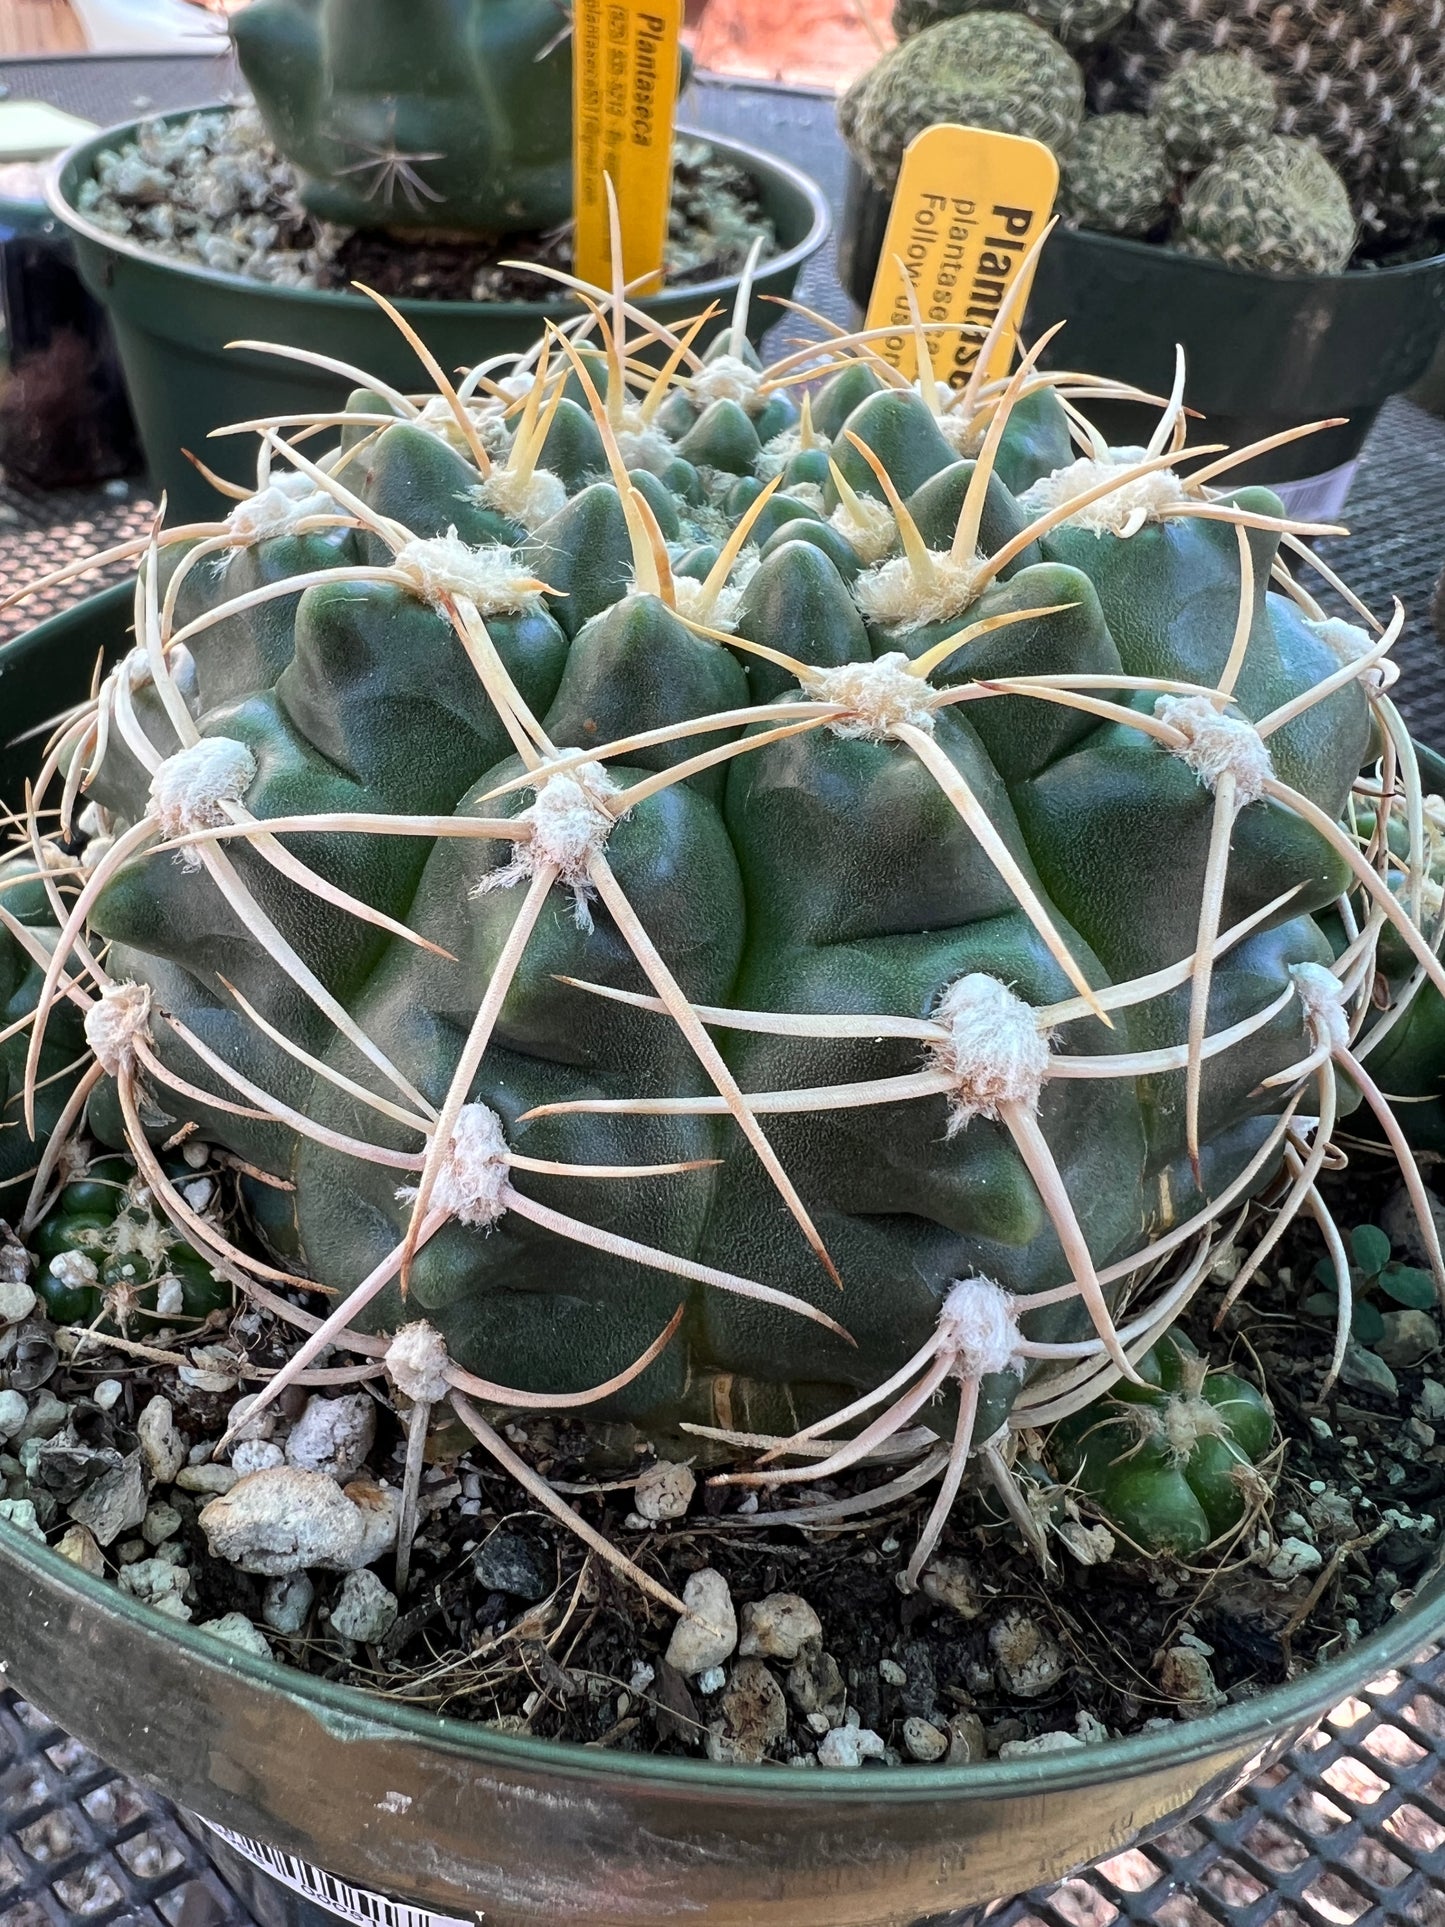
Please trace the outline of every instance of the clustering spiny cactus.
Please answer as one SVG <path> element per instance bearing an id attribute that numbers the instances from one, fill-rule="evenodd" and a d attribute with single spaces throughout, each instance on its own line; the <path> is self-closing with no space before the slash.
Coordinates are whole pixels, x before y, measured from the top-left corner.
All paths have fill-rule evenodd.
<path id="1" fill-rule="evenodd" d="M 1245 57 L 1217 53 L 1183 63 L 1156 91 L 1152 106 L 1168 157 L 1180 171 L 1196 171 L 1237 148 L 1256 144 L 1272 133 L 1277 115 L 1275 88 L 1269 77 Z"/>
<path id="2" fill-rule="evenodd" d="M 1239 147 L 1204 169 L 1190 184 L 1179 207 L 1178 244 L 1187 252 L 1207 255 L 1235 265 L 1275 272 L 1321 275 L 1342 272 L 1353 250 L 1356 228 L 1347 193 L 1337 175 L 1312 142 L 1274 134 L 1253 147 Z"/>
<path id="3" fill-rule="evenodd" d="M 1145 239 L 1169 219 L 1175 178 L 1155 124 L 1141 114 L 1115 113 L 1084 120 L 1062 171 L 1059 200 L 1060 214 L 1073 225 Z"/>
<path id="4" fill-rule="evenodd" d="M 306 207 L 321 219 L 355 228 L 388 226 L 491 235 L 540 230 L 565 222 L 572 213 L 571 46 L 565 13 L 548 0 L 255 0 L 230 21 L 236 53 L 272 140 L 299 172 Z"/>
<path id="5" fill-rule="evenodd" d="M 1346 183 L 1357 219 L 1366 232 L 1413 233 L 1419 218 L 1397 164 L 1403 146 L 1445 95 L 1445 0 L 1227 0 L 1137 0 L 1109 39 L 1108 55 L 1093 76 L 1093 104 L 1100 109 L 1147 108 L 1161 81 L 1183 62 L 1203 54 L 1229 53 L 1247 57 L 1276 84 L 1281 108 L 1278 132 L 1314 139 Z"/>
<path id="6" fill-rule="evenodd" d="M 1437 989 L 1445 973 L 1388 885 L 1384 855 L 1349 819 L 1353 793 L 1412 756 L 1388 692 L 1390 629 L 1329 621 L 1296 574 L 1307 534 L 1266 490 L 1228 488 L 1234 456 L 1187 446 L 1182 374 L 1145 449 L 1111 449 L 1086 425 L 1091 382 L 1034 368 L 945 390 L 919 325 L 919 378 L 907 383 L 859 337 L 834 338 L 759 369 L 740 324 L 705 357 L 615 296 L 588 321 L 602 346 L 550 334 L 532 355 L 415 397 L 362 376 L 331 453 L 265 425 L 255 488 L 217 521 L 139 542 L 134 647 L 49 743 L 27 835 L 42 841 L 87 798 L 107 841 L 70 901 L 40 872 L 58 937 L 25 1035 L 32 1097 L 62 1017 L 84 1014 L 88 1129 L 126 1143 L 180 1233 L 260 1306 L 308 1335 L 259 1400 L 273 1400 L 327 1346 L 380 1360 L 411 1413 L 410 1516 L 429 1411 L 443 1400 L 539 1502 L 590 1534 L 481 1407 L 603 1412 L 712 1440 L 734 1481 L 783 1490 L 891 1456 L 869 1494 L 756 1513 L 818 1522 L 940 1482 L 905 1578 L 914 1583 L 970 1469 L 995 1482 L 1029 1529 L 1009 1468 L 1018 1441 L 1128 1384 L 1198 1293 L 1252 1196 L 1275 1184 L 1278 1205 L 1230 1289 L 1242 1290 L 1301 1208 L 1340 1242 L 1316 1185 L 1342 1108 L 1383 1103 L 1369 1073 L 1377 940 L 1387 924 Z M 186 1122 L 248 1170 L 258 1256 L 191 1207 L 156 1152 Z M 330 1289 L 318 1320 L 277 1289 L 302 1278 Z M 1351 927 L 1335 953 L 1318 916 L 1344 901 Z"/>
<path id="7" fill-rule="evenodd" d="M 1018 0 L 1012 10 L 1024 12 L 1069 47 L 1086 47 L 1106 35 L 1128 14 L 1130 0 Z M 947 17 L 985 10 L 1008 11 L 996 0 L 896 0 L 891 21 L 900 40 Z"/>
<path id="8" fill-rule="evenodd" d="M 938 121 L 954 121 L 1037 139 L 1060 155 L 1069 149 L 1084 112 L 1083 76 L 1076 62 L 1045 30 L 1023 15 L 985 10 L 945 19 L 887 51 L 839 100 L 839 124 L 850 147 L 877 186 L 891 190 L 904 151 L 917 134 Z"/>

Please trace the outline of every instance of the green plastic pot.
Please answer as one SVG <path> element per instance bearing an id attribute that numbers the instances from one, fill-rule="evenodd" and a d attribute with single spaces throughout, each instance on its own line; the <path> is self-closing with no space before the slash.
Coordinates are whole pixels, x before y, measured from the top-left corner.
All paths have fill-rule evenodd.
<path id="1" fill-rule="evenodd" d="M 0 1656 L 6 1681 L 108 1761 L 207 1821 L 357 1885 L 449 1917 L 511 1927 L 609 1927 L 683 1919 L 703 1927 L 916 1927 L 1042 1884 L 1175 1824 L 1262 1772 L 1332 1706 L 1445 1634 L 1445 1575 L 1436 1566 L 1406 1611 L 1347 1654 L 1297 1680 L 1193 1722 L 1080 1751 L 959 1767 L 913 1767 L 834 1774 L 619 1754 L 505 1734 L 386 1701 L 242 1654 L 195 1628 L 164 1618 L 0 1524 Z M 0 711 L 7 723 L 0 759 L 0 797 L 13 798 L 38 761 L 39 742 L 14 740 L 87 691 L 96 655 L 125 649 L 131 590 L 122 584 L 0 649 Z M 268 1927 L 316 1927 L 326 1915 L 202 1829 L 198 1833 Z"/>
<path id="2" fill-rule="evenodd" d="M 1383 403 L 1424 376 L 1445 333 L 1445 253 L 1393 266 L 1319 276 L 1262 273 L 1189 256 L 1170 248 L 1059 225 L 1042 251 L 1025 318 L 1024 337 L 1032 341 L 1061 319 L 1069 324 L 1042 357 L 1042 366 L 1081 369 L 1166 395 L 1174 377 L 1177 343 L 1186 351 L 1188 402 L 1203 415 L 1194 438 L 1237 448 L 1303 423 L 1343 416 L 1344 424 L 1285 446 L 1231 473 L 1231 481 L 1280 483 L 1325 473 L 1356 458 Z M 851 157 L 839 246 L 840 277 L 855 304 L 866 310 L 892 204 Z M 1140 441 L 1146 418 L 1135 404 L 1091 404 L 1089 413 L 1109 440 L 1125 444 Z"/>
<path id="3" fill-rule="evenodd" d="M 254 446 L 244 437 L 206 443 L 215 427 L 271 415 L 337 409 L 353 384 L 313 367 L 225 345 L 239 339 L 281 343 L 337 357 L 407 390 L 418 387 L 421 372 L 413 350 L 373 301 L 353 292 L 277 287 L 164 256 L 105 232 L 76 209 L 76 198 L 101 152 L 132 139 L 141 123 L 132 121 L 77 144 L 54 162 L 47 188 L 51 209 L 71 233 L 83 282 L 109 311 L 153 486 L 166 494 L 172 520 L 200 519 L 216 512 L 217 496 L 186 457 L 188 449 L 225 477 L 244 482 L 254 475 Z M 758 338 L 778 317 L 761 296 L 791 296 L 804 263 L 825 243 L 832 225 L 827 203 L 815 182 L 786 163 L 735 142 L 699 131 L 700 137 L 752 176 L 781 246 L 755 277 L 749 328 Z M 578 314 L 577 302 L 563 294 L 554 302 L 485 303 L 402 300 L 396 304 L 448 370 L 535 345 L 545 320 L 564 321 Z M 729 275 L 640 298 L 637 305 L 664 321 L 685 321 L 717 301 L 723 310 L 711 332 L 727 324 L 739 279 Z"/>

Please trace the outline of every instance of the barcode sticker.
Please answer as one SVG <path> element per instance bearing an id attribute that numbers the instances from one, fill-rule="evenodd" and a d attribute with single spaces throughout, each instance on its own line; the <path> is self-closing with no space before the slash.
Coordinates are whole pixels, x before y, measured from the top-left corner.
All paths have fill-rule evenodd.
<path id="1" fill-rule="evenodd" d="M 486 1916 L 481 1910 L 471 1917 L 446 1916 L 390 1899 L 383 1895 L 357 1887 L 280 1850 L 237 1833 L 204 1819 L 201 1823 L 235 1852 L 294 1892 L 355 1927 L 473 1927 Z"/>

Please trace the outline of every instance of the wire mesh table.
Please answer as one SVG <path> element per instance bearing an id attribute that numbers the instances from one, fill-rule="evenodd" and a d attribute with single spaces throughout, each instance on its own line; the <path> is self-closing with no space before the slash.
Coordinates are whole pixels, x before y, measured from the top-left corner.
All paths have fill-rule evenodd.
<path id="1" fill-rule="evenodd" d="M 1428 1654 L 1343 1704 L 1278 1766 L 1204 1815 L 1056 1887 L 999 1905 L 992 1927 L 1107 1927 L 1114 1921 L 1153 1921 L 1164 1927 L 1445 1927 L 1445 1652 Z M 15 1695 L 0 1693 L 0 1927 L 131 1927 L 249 1927 L 251 1917 L 219 1879 L 173 1811 L 155 1795 L 124 1780 Z M 1445 653 L 1430 622 L 1430 595 L 1445 558 L 1445 425 L 1401 398 L 1387 406 L 1369 440 L 1346 514 L 1356 536 L 1331 544 L 1332 558 L 1371 607 L 1384 611 L 1395 594 L 1407 607 L 1407 627 L 1394 655 L 1403 668 L 1402 707 L 1411 729 L 1426 742 L 1445 745 Z M 45 494 L 0 477 L 0 602 L 24 581 L 148 528 L 154 508 L 139 482 Z M 217 98 L 231 82 L 225 60 L 211 57 L 0 62 L 0 85 L 102 121 Z M 841 197 L 842 163 L 827 96 L 706 80 L 691 97 L 694 124 L 764 143 L 816 175 L 836 204 Z M 113 569 L 0 613 L 0 642 L 125 571 Z M 836 319 L 848 318 L 829 252 L 813 263 L 798 298 Z"/>

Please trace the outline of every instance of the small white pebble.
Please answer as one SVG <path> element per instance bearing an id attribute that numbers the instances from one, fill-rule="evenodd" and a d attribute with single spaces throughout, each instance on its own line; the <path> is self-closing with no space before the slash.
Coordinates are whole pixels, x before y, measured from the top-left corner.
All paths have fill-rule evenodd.
<path id="1" fill-rule="evenodd" d="M 232 1612 L 216 1619 L 199 1623 L 199 1630 L 207 1632 L 235 1648 L 259 1658 L 271 1658 L 271 1649 L 265 1637 L 243 1613 Z"/>
<path id="2" fill-rule="evenodd" d="M 641 1473 L 634 1489 L 634 1503 L 636 1511 L 646 1522 L 653 1523 L 680 1518 L 686 1514 L 696 1489 L 696 1478 L 689 1466 L 679 1462 L 659 1461 Z"/>
<path id="3" fill-rule="evenodd" d="M 1004 1759 L 1027 1757 L 1083 1748 L 1085 1742 L 1076 1734 L 1061 1730 L 1053 1730 L 1030 1739 L 1006 1741 L 1000 1746 L 998 1757 Z"/>
<path id="4" fill-rule="evenodd" d="M 910 1758 L 921 1763 L 932 1763 L 942 1758 L 949 1748 L 949 1737 L 930 1722 L 920 1717 L 912 1716 L 905 1720 L 903 1727 L 903 1744 Z"/>
<path id="5" fill-rule="evenodd" d="M 262 1617 L 272 1630 L 284 1636 L 297 1636 L 304 1630 L 315 1600 L 315 1586 L 306 1573 L 293 1573 L 286 1576 L 270 1579 L 263 1592 Z"/>
<path id="6" fill-rule="evenodd" d="M 241 1475 L 233 1466 L 214 1463 L 199 1463 L 183 1467 L 174 1479 L 175 1486 L 184 1491 L 214 1496 L 226 1493 L 237 1483 Z"/>
<path id="7" fill-rule="evenodd" d="M 285 1461 L 283 1448 L 273 1440 L 257 1439 L 241 1439 L 231 1451 L 231 1466 L 238 1477 L 283 1465 Z"/>
<path id="8" fill-rule="evenodd" d="M 645 1693 L 655 1682 L 655 1669 L 649 1664 L 640 1660 L 634 1662 L 628 1683 L 631 1691 L 636 1694 Z"/>
<path id="9" fill-rule="evenodd" d="M 0 1326 L 18 1323 L 29 1317 L 37 1302 L 36 1295 L 29 1285 L 21 1280 L 0 1279 Z"/>
<path id="10" fill-rule="evenodd" d="M 780 1592 L 743 1605 L 741 1620 L 742 1630 L 738 1650 L 742 1657 L 775 1658 L 792 1663 L 807 1645 L 822 1641 L 822 1626 L 818 1614 L 808 1602 L 795 1593 Z"/>
<path id="11" fill-rule="evenodd" d="M 201 1139 L 191 1138 L 181 1148 L 181 1158 L 190 1169 L 202 1169 L 211 1157 L 211 1147 Z"/>
<path id="12" fill-rule="evenodd" d="M 120 1381 L 112 1378 L 101 1381 L 94 1389 L 91 1395 L 94 1403 L 103 1411 L 111 1411 L 123 1394 L 123 1387 Z"/>
<path id="13" fill-rule="evenodd" d="M 348 1572 L 330 1614 L 332 1630 L 341 1637 L 366 1645 L 374 1645 L 384 1638 L 398 1616 L 399 1606 L 396 1596 L 369 1570 Z"/>
<path id="14" fill-rule="evenodd" d="M 173 1275 L 162 1279 L 157 1288 L 155 1306 L 156 1314 L 162 1318 L 171 1318 L 180 1316 L 184 1310 L 184 1286 L 179 1278 Z"/>
<path id="15" fill-rule="evenodd" d="M 865 1759 L 883 1759 L 886 1752 L 885 1743 L 875 1731 L 850 1724 L 831 1730 L 823 1739 L 818 1749 L 817 1760 L 821 1767 L 837 1770 L 859 1769 Z"/>
<path id="16" fill-rule="evenodd" d="M 142 1536 L 146 1544 L 152 1547 L 158 1547 L 175 1536 L 180 1530 L 183 1522 L 181 1514 L 175 1507 L 164 1502 L 151 1503 L 141 1525 Z"/>
<path id="17" fill-rule="evenodd" d="M 726 1682 L 726 1672 L 723 1666 L 719 1665 L 707 1669 L 697 1676 L 696 1683 L 699 1691 L 706 1696 L 720 1691 Z"/>
<path id="18" fill-rule="evenodd" d="M 25 1423 L 28 1413 L 27 1403 L 22 1394 L 12 1389 L 0 1391 L 0 1440 L 5 1440 L 18 1433 Z"/>
<path id="19" fill-rule="evenodd" d="M 1266 1567 L 1268 1574 L 1277 1581 L 1286 1583 L 1317 1571 L 1323 1563 L 1323 1557 L 1318 1548 L 1296 1537 L 1287 1537 L 1281 1543 Z"/>
<path id="20" fill-rule="evenodd" d="M 682 1596 L 693 1617 L 680 1618 L 675 1625 L 666 1654 L 668 1664 L 687 1677 L 694 1677 L 720 1665 L 735 1651 L 738 1635 L 736 1613 L 727 1581 L 713 1568 L 704 1568 L 689 1577 Z"/>
<path id="21" fill-rule="evenodd" d="M 890 1658 L 884 1658 L 879 1662 L 878 1669 L 879 1675 L 883 1682 L 894 1687 L 903 1687 L 907 1682 L 907 1673 L 901 1664 Z"/>

